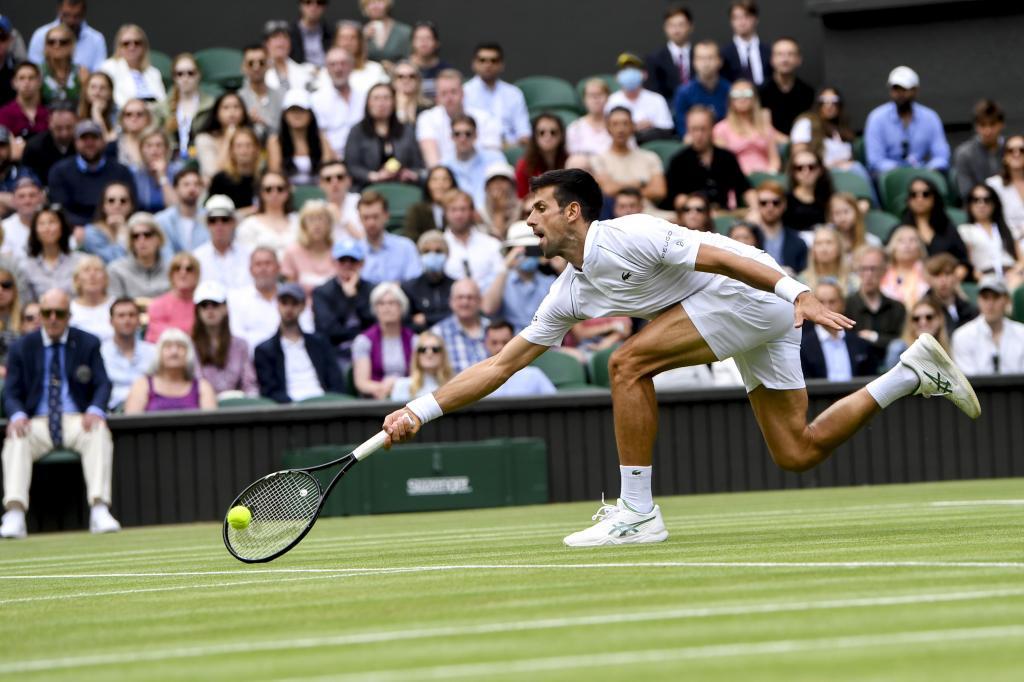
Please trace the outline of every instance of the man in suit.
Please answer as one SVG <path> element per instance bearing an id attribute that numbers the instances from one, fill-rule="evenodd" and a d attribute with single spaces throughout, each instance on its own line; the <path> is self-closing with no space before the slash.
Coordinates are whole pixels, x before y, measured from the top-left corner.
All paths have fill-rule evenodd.
<path id="1" fill-rule="evenodd" d="M 805 379 L 826 379 L 833 382 L 848 381 L 857 376 L 869 376 L 877 373 L 877 363 L 873 359 L 870 345 L 855 334 L 832 330 L 817 324 L 804 323 L 801 347 L 801 362 Z M 841 314 L 845 311 L 843 292 L 837 283 L 825 281 L 816 286 L 814 293 L 829 310 Z"/>
<path id="2" fill-rule="evenodd" d="M 254 363 L 262 395 L 283 404 L 320 396 L 327 392 L 344 393 L 344 382 L 335 358 L 334 350 L 324 339 L 316 335 L 303 333 L 299 325 L 298 319 L 305 306 L 305 292 L 299 284 L 287 283 L 280 286 L 277 297 L 281 323 L 277 334 L 256 347 Z"/>
<path id="3" fill-rule="evenodd" d="M 20 538 L 26 535 L 25 511 L 28 507 L 33 462 L 56 448 L 66 447 L 80 454 L 91 512 L 89 529 L 94 533 L 120 531 L 120 525 L 110 513 L 112 460 L 113 443 L 105 418 L 111 388 L 101 356 L 99 338 L 69 326 L 70 302 L 66 292 L 51 288 L 40 299 L 43 328 L 23 337 L 10 349 L 3 403 L 9 418 L 2 454 L 4 481 L 4 513 L 0 527 L 0 538 Z"/>
<path id="4" fill-rule="evenodd" d="M 732 40 L 721 47 L 723 63 L 722 77 L 731 82 L 741 78 L 752 81 L 758 88 L 771 79 L 772 73 L 770 48 L 759 40 L 757 29 L 759 18 L 759 9 L 755 0 L 733 0 L 730 4 L 729 14 L 730 22 L 733 32 Z"/>
<path id="5" fill-rule="evenodd" d="M 644 87 L 660 94 L 670 103 L 678 87 L 687 83 L 694 77 L 693 64 L 693 47 L 690 41 L 693 29 L 692 14 L 687 7 L 680 5 L 672 5 L 665 11 L 663 28 L 667 39 L 666 45 L 646 56 L 646 69 L 648 76 Z"/>

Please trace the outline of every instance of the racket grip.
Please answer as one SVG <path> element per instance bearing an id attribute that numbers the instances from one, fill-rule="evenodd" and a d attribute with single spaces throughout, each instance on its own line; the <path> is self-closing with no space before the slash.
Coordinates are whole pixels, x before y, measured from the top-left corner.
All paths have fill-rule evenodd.
<path id="1" fill-rule="evenodd" d="M 352 453 L 356 460 L 361 461 L 378 450 L 384 445 L 387 435 L 386 431 L 381 431 L 354 449 Z"/>

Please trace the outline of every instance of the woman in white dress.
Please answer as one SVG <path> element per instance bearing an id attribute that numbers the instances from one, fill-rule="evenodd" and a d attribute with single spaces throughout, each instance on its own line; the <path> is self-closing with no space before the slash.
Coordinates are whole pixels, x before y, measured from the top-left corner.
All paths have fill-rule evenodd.
<path id="1" fill-rule="evenodd" d="M 166 98 L 166 92 L 160 72 L 149 61 L 149 44 L 147 36 L 141 27 L 133 24 L 125 24 L 120 27 L 115 38 L 115 54 L 101 64 L 99 70 L 109 75 L 114 84 L 114 100 L 118 107 L 123 107 L 129 99 L 136 98 L 148 102 L 163 102 Z"/>
<path id="2" fill-rule="evenodd" d="M 259 211 L 242 221 L 238 228 L 237 240 L 250 249 L 262 246 L 274 249 L 280 261 L 286 249 L 297 240 L 299 230 L 297 217 L 292 208 L 292 188 L 286 177 L 279 173 L 270 171 L 264 173 L 259 182 Z"/>
<path id="3" fill-rule="evenodd" d="M 74 297 L 70 305 L 70 325 L 95 335 L 103 342 L 112 339 L 114 333 L 110 320 L 110 308 L 114 298 L 108 294 L 109 280 L 103 260 L 96 255 L 83 255 L 74 269 L 73 280 Z"/>
<path id="4" fill-rule="evenodd" d="M 1004 146 L 1003 167 L 1001 174 L 990 177 L 986 180 L 986 184 L 993 188 L 999 196 L 1002 206 L 1004 218 L 1015 240 L 1019 242 L 1024 238 L 1024 135 L 1013 135 L 1007 139 Z"/>
<path id="5" fill-rule="evenodd" d="M 1004 279 L 1011 292 L 1024 281 L 1024 261 L 1021 247 L 1013 237 L 1003 217 L 1002 206 L 996 191 L 987 185 L 978 184 L 969 192 L 967 207 L 968 223 L 958 227 L 959 234 L 967 247 L 975 279 L 980 280 L 983 276 L 994 274 Z"/>

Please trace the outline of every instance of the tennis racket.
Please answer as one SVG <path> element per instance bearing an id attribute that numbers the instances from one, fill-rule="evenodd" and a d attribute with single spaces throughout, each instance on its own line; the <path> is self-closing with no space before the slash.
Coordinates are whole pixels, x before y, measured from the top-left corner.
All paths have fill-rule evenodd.
<path id="1" fill-rule="evenodd" d="M 244 506 L 252 513 L 250 523 L 244 528 L 235 528 L 228 522 L 226 514 L 223 524 L 223 540 L 227 550 L 236 558 L 245 563 L 269 562 L 283 555 L 297 545 L 313 527 L 329 495 L 341 478 L 356 464 L 381 448 L 388 435 L 381 431 L 345 456 L 323 464 L 301 469 L 282 470 L 268 475 L 252 483 L 236 497 L 229 507 Z M 312 473 L 336 466 L 341 467 L 325 490 Z"/>

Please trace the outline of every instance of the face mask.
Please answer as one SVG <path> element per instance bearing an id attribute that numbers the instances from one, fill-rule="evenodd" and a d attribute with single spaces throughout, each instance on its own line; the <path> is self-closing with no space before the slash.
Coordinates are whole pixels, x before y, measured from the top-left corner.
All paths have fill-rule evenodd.
<path id="1" fill-rule="evenodd" d="M 640 69 L 634 68 L 627 68 L 617 72 L 616 80 L 623 89 L 627 91 L 632 91 L 640 88 L 643 80 L 643 73 Z"/>
<path id="2" fill-rule="evenodd" d="M 430 273 L 438 273 L 443 271 L 446 260 L 446 256 L 444 253 L 434 252 L 421 254 L 421 263 L 424 270 Z"/>
<path id="3" fill-rule="evenodd" d="M 533 273 L 538 270 L 540 263 L 539 257 L 533 256 L 534 257 L 527 256 L 523 256 L 517 265 L 517 269 L 521 272 L 526 273 Z"/>

